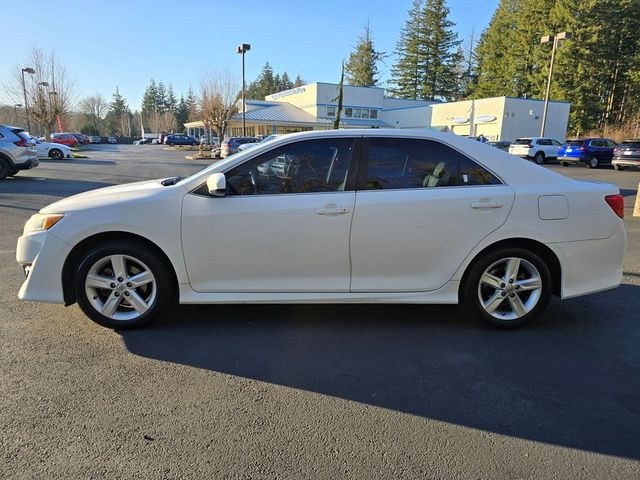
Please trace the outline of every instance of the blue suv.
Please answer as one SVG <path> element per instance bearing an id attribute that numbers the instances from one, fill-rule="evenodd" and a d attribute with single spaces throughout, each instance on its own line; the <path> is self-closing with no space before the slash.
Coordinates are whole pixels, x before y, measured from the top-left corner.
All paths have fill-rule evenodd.
<path id="1" fill-rule="evenodd" d="M 164 140 L 165 144 L 170 146 L 179 145 L 191 145 L 193 146 L 198 145 L 199 142 L 193 136 L 178 134 L 172 134 L 166 136 Z"/>
<path id="2" fill-rule="evenodd" d="M 604 164 L 611 164 L 616 143 L 609 139 L 603 138 L 587 138 L 583 139 L 568 140 L 558 149 L 558 159 L 564 167 L 580 162 L 585 164 L 590 168 L 596 168 Z"/>

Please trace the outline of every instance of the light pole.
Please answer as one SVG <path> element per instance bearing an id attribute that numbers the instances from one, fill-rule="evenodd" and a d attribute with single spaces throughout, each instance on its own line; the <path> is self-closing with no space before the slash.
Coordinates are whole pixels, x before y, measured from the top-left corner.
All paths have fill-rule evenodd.
<path id="1" fill-rule="evenodd" d="M 40 104 L 41 110 L 40 114 L 40 118 L 45 120 L 45 129 L 47 126 L 47 103 L 43 91 L 43 87 L 49 87 L 48 82 L 44 81 L 38 83 L 39 88 L 38 93 L 38 103 Z M 40 133 L 43 137 L 45 133 L 42 125 L 39 121 L 38 124 L 40 129 Z"/>
<path id="2" fill-rule="evenodd" d="M 22 83 L 24 96 L 26 116 L 27 128 L 27 132 L 28 130 L 30 134 L 30 126 L 29 113 L 27 97 L 26 88 L 25 78 L 24 73 L 35 74 L 36 70 L 30 67 L 26 67 L 21 69 L 22 77 Z"/>
<path id="3" fill-rule="evenodd" d="M 48 91 L 49 99 L 49 108 L 51 109 L 52 117 L 52 121 L 54 122 L 56 121 L 59 114 L 56 111 L 53 107 L 52 97 L 57 97 L 57 94 L 58 95 L 56 91 L 50 91 L 49 93 Z M 52 134 L 54 130 L 55 132 L 55 127 L 52 127 Z M 58 130 L 60 131 L 60 127 Z"/>
<path id="4" fill-rule="evenodd" d="M 245 101 L 246 103 L 245 94 L 246 85 L 245 78 L 245 53 L 250 50 L 251 46 L 248 44 L 243 43 L 237 47 L 237 53 L 242 54 L 242 126 L 243 136 L 246 136 L 246 124 L 245 120 L 246 108 Z"/>
<path id="5" fill-rule="evenodd" d="M 554 35 L 542 36 L 540 43 L 545 44 L 552 43 L 552 51 L 547 82 L 544 103 L 542 122 L 540 136 L 545 136 L 546 121 L 548 110 L 548 104 L 553 71 L 555 60 L 555 54 L 558 47 L 562 41 L 572 39 L 572 32 L 561 32 Z"/>
<path id="6" fill-rule="evenodd" d="M 14 119 L 16 127 L 18 124 L 18 116 L 17 109 L 22 107 L 24 105 L 20 104 L 14 104 Z"/>

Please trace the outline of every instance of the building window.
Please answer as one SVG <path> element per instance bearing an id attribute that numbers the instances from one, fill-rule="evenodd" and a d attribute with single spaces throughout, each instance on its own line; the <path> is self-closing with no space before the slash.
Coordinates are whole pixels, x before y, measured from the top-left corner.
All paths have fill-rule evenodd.
<path id="1" fill-rule="evenodd" d="M 369 114 L 369 118 L 372 119 L 377 119 L 377 115 L 378 111 L 376 110 L 370 110 Z"/>
<path id="2" fill-rule="evenodd" d="M 353 108 L 346 108 L 344 109 L 345 117 L 352 117 L 353 115 Z"/>
<path id="3" fill-rule="evenodd" d="M 331 117 L 335 117 L 336 115 L 336 107 L 334 106 L 327 106 L 327 116 Z"/>

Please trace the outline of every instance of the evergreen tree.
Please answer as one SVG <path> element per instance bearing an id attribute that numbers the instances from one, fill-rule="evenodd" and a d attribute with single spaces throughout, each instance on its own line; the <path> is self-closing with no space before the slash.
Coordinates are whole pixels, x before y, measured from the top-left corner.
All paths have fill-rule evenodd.
<path id="1" fill-rule="evenodd" d="M 305 84 L 305 82 L 301 77 L 300 75 L 297 75 L 295 81 L 294 79 L 293 86 L 294 88 L 297 87 L 301 86 Z"/>
<path id="2" fill-rule="evenodd" d="M 283 90 L 282 85 L 280 74 L 276 74 L 274 77 L 273 82 L 273 91 L 272 93 L 278 92 Z"/>
<path id="3" fill-rule="evenodd" d="M 186 103 L 188 111 L 188 121 L 193 121 L 197 120 L 198 114 L 198 100 L 191 86 L 189 86 L 186 99 Z"/>
<path id="4" fill-rule="evenodd" d="M 163 82 L 159 80 L 157 87 L 156 103 L 156 107 L 159 113 L 164 113 L 166 110 L 167 98 L 167 94 L 166 89 Z"/>
<path id="5" fill-rule="evenodd" d="M 269 95 L 278 91 L 275 87 L 275 81 L 272 68 L 267 61 L 257 79 L 249 84 L 246 93 L 247 98 L 254 99 L 263 100 L 265 96 Z"/>
<path id="6" fill-rule="evenodd" d="M 177 102 L 173 89 L 172 84 L 170 83 L 166 94 L 164 107 L 166 111 L 175 113 L 177 109 Z"/>
<path id="7" fill-rule="evenodd" d="M 346 78 L 350 85 L 374 87 L 378 85 L 380 72 L 378 68 L 378 62 L 383 59 L 384 54 L 376 50 L 372 38 L 369 23 L 364 28 L 364 34 L 358 38 L 358 42 L 354 50 L 350 55 L 347 63 L 345 67 Z"/>
<path id="8" fill-rule="evenodd" d="M 112 97 L 106 117 L 106 122 L 111 133 L 123 136 L 131 136 L 131 112 L 127 103 L 123 96 L 120 94 L 118 86 L 116 89 Z"/>
<path id="9" fill-rule="evenodd" d="M 280 79 L 280 82 L 281 90 L 287 90 L 293 88 L 293 83 L 290 79 L 287 72 L 285 71 L 282 75 Z"/>
<path id="10" fill-rule="evenodd" d="M 176 119 L 178 126 L 178 130 L 184 130 L 184 124 L 189 121 L 189 107 L 187 101 L 182 94 L 177 104 L 176 110 L 175 115 L 176 113 Z"/>
<path id="11" fill-rule="evenodd" d="M 143 95 L 142 105 L 141 109 L 143 117 L 147 117 L 152 112 L 157 109 L 157 99 L 158 95 L 156 83 L 154 79 L 151 79 Z"/>
<path id="12" fill-rule="evenodd" d="M 421 16 L 422 0 L 413 0 L 412 8 L 408 11 L 408 18 L 405 23 L 405 26 L 401 29 L 395 52 L 398 57 L 398 59 L 391 71 L 391 82 L 393 86 L 391 90 L 395 95 L 401 98 L 414 99 L 421 98 L 421 79 L 424 50 L 421 41 L 420 16 Z"/>

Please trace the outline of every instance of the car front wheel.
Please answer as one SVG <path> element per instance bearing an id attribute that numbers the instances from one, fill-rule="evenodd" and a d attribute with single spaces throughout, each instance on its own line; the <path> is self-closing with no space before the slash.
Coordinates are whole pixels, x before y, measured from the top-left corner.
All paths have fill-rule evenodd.
<path id="1" fill-rule="evenodd" d="M 124 329 L 138 327 L 149 322 L 158 316 L 168 298 L 172 296 L 173 286 L 171 280 L 172 276 L 164 262 L 155 254 L 147 248 L 134 244 L 114 241 L 89 251 L 82 259 L 79 265 L 75 281 L 75 289 L 77 302 L 84 313 L 98 324 L 109 328 Z"/>
<path id="2" fill-rule="evenodd" d="M 587 166 L 590 168 L 596 168 L 599 166 L 599 162 L 597 158 L 595 157 L 590 157 L 587 162 Z"/>
<path id="3" fill-rule="evenodd" d="M 49 151 L 49 157 L 53 159 L 60 159 L 64 158 L 64 154 L 63 153 L 60 149 L 54 148 Z"/>
<path id="4" fill-rule="evenodd" d="M 503 248 L 484 255 L 475 262 L 466 278 L 463 295 L 464 302 L 478 317 L 493 325 L 509 328 L 520 326 L 530 322 L 538 316 L 548 303 L 551 292 L 551 275 L 548 267 L 543 259 L 533 252 L 518 248 Z"/>

